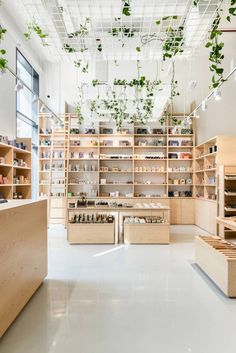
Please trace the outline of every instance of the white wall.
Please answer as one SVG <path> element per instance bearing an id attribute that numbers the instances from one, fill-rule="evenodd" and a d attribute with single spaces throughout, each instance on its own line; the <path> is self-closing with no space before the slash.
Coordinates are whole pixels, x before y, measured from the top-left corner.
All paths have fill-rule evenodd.
<path id="1" fill-rule="evenodd" d="M 6 49 L 7 53 L 6 57 L 8 60 L 8 65 L 15 73 L 16 69 L 16 48 L 18 48 L 38 73 L 41 81 L 43 80 L 42 61 L 42 57 L 35 54 L 40 52 L 35 50 L 32 42 L 25 42 L 23 35 L 23 31 L 17 27 L 14 21 L 4 8 L 1 5 L 0 22 L 7 31 L 4 41 L 2 43 L 2 48 Z M 13 75 L 8 72 L 1 77 L 0 78 L 0 135 L 8 136 L 12 139 L 16 137 L 16 93 L 14 89 L 16 81 Z"/>
<path id="2" fill-rule="evenodd" d="M 208 104 L 208 108 L 206 112 L 199 110 L 200 118 L 197 122 L 197 143 L 200 143 L 212 137 L 220 134 L 231 135 L 236 135 L 236 82 L 234 78 L 224 83 L 221 89 L 222 95 L 222 101 L 216 101 L 212 97 Z M 210 64 L 208 59 L 210 50 L 203 47 L 198 54 L 191 61 L 179 62 L 176 69 L 177 73 L 177 79 L 180 84 L 180 91 L 181 95 L 175 102 L 176 112 L 183 112 L 185 107 L 187 112 L 189 111 L 190 103 L 195 100 L 197 105 L 201 103 L 210 91 L 209 86 L 211 82 L 212 74 L 209 69 Z M 223 51 L 225 56 L 223 63 L 223 66 L 225 70 L 224 74 L 225 76 L 231 71 L 231 61 L 234 57 L 236 64 L 236 44 L 235 33 L 224 33 L 221 39 L 225 44 Z M 194 91 L 188 92 L 185 90 L 190 79 L 197 80 L 197 85 Z"/>

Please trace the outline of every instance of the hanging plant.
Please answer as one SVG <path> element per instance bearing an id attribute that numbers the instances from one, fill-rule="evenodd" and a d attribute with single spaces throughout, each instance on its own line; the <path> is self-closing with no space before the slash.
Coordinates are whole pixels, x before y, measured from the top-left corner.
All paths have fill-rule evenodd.
<path id="1" fill-rule="evenodd" d="M 131 7 L 130 0 L 122 0 L 122 14 L 126 16 L 130 16 L 131 14 Z"/>
<path id="2" fill-rule="evenodd" d="M 76 51 L 76 49 L 69 45 L 70 44 L 64 43 L 63 46 L 64 51 L 65 51 L 70 54 L 71 53 L 75 53 Z"/>
<path id="3" fill-rule="evenodd" d="M 222 54 L 222 50 L 224 46 L 224 43 L 219 41 L 221 34 L 222 36 L 222 32 L 223 31 L 219 30 L 219 26 L 221 19 L 219 12 L 218 12 L 216 17 L 214 21 L 213 20 L 213 25 L 211 30 L 210 35 L 206 44 L 204 47 L 212 49 L 210 50 L 209 61 L 211 62 L 210 69 L 213 73 L 213 76 L 212 76 L 210 88 L 214 89 L 218 87 L 220 83 L 224 81 L 223 76 L 224 69 L 222 66 L 222 60 L 224 59 L 224 55 Z"/>
<path id="4" fill-rule="evenodd" d="M 227 17 L 227 19 L 230 23 L 231 22 L 231 18 L 232 16 L 236 16 L 236 0 L 230 0 L 230 6 L 228 10 L 228 14 L 229 13 Z"/>
<path id="5" fill-rule="evenodd" d="M 34 33 L 40 38 L 42 46 L 48 46 L 48 44 L 45 39 L 48 37 L 48 34 L 44 32 L 43 31 L 42 29 L 36 21 L 37 20 L 33 19 L 32 22 L 27 23 L 27 30 L 28 31 L 24 32 L 24 37 L 28 40 L 30 40 L 33 32 Z"/>
<path id="6" fill-rule="evenodd" d="M 68 34 L 68 38 L 79 38 L 80 40 L 80 52 L 84 52 L 84 51 L 88 50 L 85 43 L 85 38 L 88 34 L 89 32 L 88 25 L 90 22 L 90 18 L 88 17 L 86 17 L 84 23 L 83 23 L 79 25 L 79 29 L 76 31 Z"/>
<path id="7" fill-rule="evenodd" d="M 197 7 L 199 3 L 200 0 L 194 0 L 193 3 L 194 6 Z"/>
<path id="8" fill-rule="evenodd" d="M 84 118 L 81 113 L 81 107 L 79 103 L 77 101 L 75 108 L 75 112 L 78 118 L 78 125 L 81 125 L 83 123 L 84 119 Z"/>
<path id="9" fill-rule="evenodd" d="M 176 30 L 171 27 L 167 28 L 166 31 L 166 37 L 162 46 L 162 58 L 164 62 L 166 59 L 170 59 L 172 58 L 178 54 L 183 52 L 184 36 L 183 34 L 184 28 L 183 26 L 179 26 Z"/>
<path id="10" fill-rule="evenodd" d="M 75 67 L 81 69 L 81 72 L 86 73 L 88 73 L 88 69 L 89 67 L 88 63 L 84 66 L 82 66 L 82 60 L 78 60 L 74 61 L 74 63 Z"/>
<path id="11" fill-rule="evenodd" d="M 1 48 L 0 51 L 0 69 L 3 73 L 5 71 L 7 67 L 8 61 L 5 57 L 6 53 L 6 50 Z M 6 29 L 0 26 L 0 44 L 3 41 L 4 37 L 4 36 L 7 31 Z"/>

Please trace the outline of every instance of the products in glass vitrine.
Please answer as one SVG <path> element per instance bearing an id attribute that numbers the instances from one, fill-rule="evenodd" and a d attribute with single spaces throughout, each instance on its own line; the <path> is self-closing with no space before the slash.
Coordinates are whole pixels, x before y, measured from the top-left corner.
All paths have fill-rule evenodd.
<path id="1" fill-rule="evenodd" d="M 84 223 L 88 224 L 107 223 L 113 223 L 114 221 L 114 216 L 105 214 L 96 214 L 98 213 L 92 214 L 86 214 L 82 213 L 84 214 L 76 214 L 72 215 L 70 219 L 70 223 Z"/>

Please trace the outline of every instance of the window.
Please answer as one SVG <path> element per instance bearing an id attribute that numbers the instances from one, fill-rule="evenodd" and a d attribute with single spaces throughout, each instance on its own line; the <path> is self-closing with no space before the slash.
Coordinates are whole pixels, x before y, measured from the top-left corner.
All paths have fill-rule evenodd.
<path id="1" fill-rule="evenodd" d="M 37 148 L 38 140 L 38 102 L 33 95 L 39 96 L 39 76 L 33 68 L 21 53 L 17 49 L 16 56 L 16 71 L 17 75 L 34 93 L 34 94 L 28 89 L 25 87 L 16 92 L 16 111 L 17 133 L 17 137 L 22 138 L 31 138 L 33 147 L 32 154 L 32 194 L 33 198 L 37 198 L 38 192 L 38 152 Z"/>
<path id="2" fill-rule="evenodd" d="M 37 105 L 37 100 L 34 100 L 34 94 L 28 89 L 25 87 L 16 92 L 16 105 L 17 127 L 17 137 L 31 137 L 34 143 L 35 136 L 37 136 L 37 126 L 38 122 Z M 16 56 L 16 60 L 17 76 L 23 80 L 32 91 L 34 91 L 37 96 L 39 96 L 39 76 L 37 73 L 17 48 Z"/>

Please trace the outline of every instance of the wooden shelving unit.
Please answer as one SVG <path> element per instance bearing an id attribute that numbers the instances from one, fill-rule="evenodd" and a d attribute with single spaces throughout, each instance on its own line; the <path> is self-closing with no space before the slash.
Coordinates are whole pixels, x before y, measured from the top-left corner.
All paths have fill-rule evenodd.
<path id="1" fill-rule="evenodd" d="M 78 126 L 76 117 L 71 116 L 70 121 L 68 173 L 68 190 L 69 196 L 78 196 L 84 192 L 89 198 L 104 197 L 152 198 L 183 197 L 193 197 L 193 183 L 194 159 L 193 152 L 195 137 L 194 132 L 190 126 L 186 129 L 178 126 L 172 126 L 170 120 L 166 118 L 163 126 L 157 123 L 151 123 L 146 127 L 135 124 L 124 126 L 119 133 L 111 123 L 99 123 L 91 131 L 82 126 Z"/>
<path id="2" fill-rule="evenodd" d="M 221 165 L 230 164 L 235 162 L 236 136 L 221 136 L 221 135 L 213 138 L 195 147 L 195 194 L 196 198 L 195 211 L 196 209 L 195 215 L 196 225 L 204 229 L 213 234 L 217 234 L 216 218 L 219 213 L 220 206 L 219 201 L 219 196 L 222 191 L 222 182 L 219 186 L 219 171 Z"/>
<path id="3" fill-rule="evenodd" d="M 48 197 L 48 209 L 49 223 L 54 223 L 65 224 L 66 220 L 66 207 L 68 176 L 68 142 L 69 144 L 68 132 L 69 114 L 65 114 L 62 118 L 64 125 L 63 127 L 59 127 L 55 126 L 49 114 L 40 114 L 39 119 L 39 197 Z"/>
<path id="4" fill-rule="evenodd" d="M 236 216 L 236 165 L 228 166 L 230 165 L 221 165 L 219 168 L 219 217 L 226 219 Z M 219 235 L 224 238 L 228 238 L 231 237 L 236 238 L 236 231 L 220 223 L 219 228 Z"/>
<path id="5" fill-rule="evenodd" d="M 26 149 L 17 148 L 17 147 L 2 143 L 0 143 L 0 193 L 2 197 L 9 200 L 18 198 L 23 199 L 30 199 L 32 194 L 32 189 L 31 180 L 32 176 L 31 169 L 31 139 L 16 139 L 18 143 L 22 142 L 26 147 Z"/>

